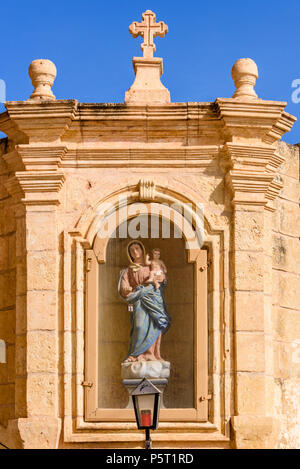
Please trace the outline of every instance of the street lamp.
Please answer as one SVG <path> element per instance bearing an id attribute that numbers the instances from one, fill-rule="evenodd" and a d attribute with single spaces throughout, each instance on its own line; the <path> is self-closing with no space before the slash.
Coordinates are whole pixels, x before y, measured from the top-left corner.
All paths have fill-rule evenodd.
<path id="1" fill-rule="evenodd" d="M 152 442 L 150 436 L 150 430 L 157 429 L 158 425 L 160 405 L 161 393 L 150 381 L 144 378 L 139 384 L 135 390 L 131 393 L 135 414 L 138 429 L 144 429 L 146 438 L 145 445 L 145 449 L 152 449 Z"/>

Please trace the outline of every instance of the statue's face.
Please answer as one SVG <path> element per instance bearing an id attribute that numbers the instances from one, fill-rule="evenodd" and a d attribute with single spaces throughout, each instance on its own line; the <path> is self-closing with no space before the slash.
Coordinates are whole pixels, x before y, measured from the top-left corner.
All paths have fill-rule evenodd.
<path id="1" fill-rule="evenodd" d="M 160 258 L 160 251 L 158 251 L 154 250 L 153 252 L 152 250 L 153 259 L 155 260 L 159 260 Z"/>
<path id="2" fill-rule="evenodd" d="M 143 254 L 143 252 L 141 246 L 138 244 L 135 244 L 131 245 L 129 250 L 130 252 L 130 254 L 134 261 L 140 260 L 142 258 Z"/>

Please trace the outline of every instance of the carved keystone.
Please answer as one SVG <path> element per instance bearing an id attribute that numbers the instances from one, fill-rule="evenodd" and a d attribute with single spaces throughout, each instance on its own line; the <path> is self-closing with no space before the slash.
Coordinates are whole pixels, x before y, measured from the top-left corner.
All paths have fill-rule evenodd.
<path id="1" fill-rule="evenodd" d="M 153 180 L 147 180 L 141 179 L 139 183 L 139 187 L 140 199 L 142 201 L 147 201 L 154 200 L 155 198 L 155 184 Z"/>

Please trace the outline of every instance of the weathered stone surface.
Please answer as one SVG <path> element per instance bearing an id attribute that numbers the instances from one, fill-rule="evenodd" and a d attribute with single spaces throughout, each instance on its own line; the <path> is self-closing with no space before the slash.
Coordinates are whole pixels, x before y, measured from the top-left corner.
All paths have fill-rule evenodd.
<path id="1" fill-rule="evenodd" d="M 290 235 L 295 237 L 299 237 L 300 229 L 300 209 L 299 205 L 294 202 L 291 202 L 281 199 L 279 208 L 278 209 L 279 220 L 279 224 L 278 228 L 281 233 Z"/>
<path id="2" fill-rule="evenodd" d="M 282 271 L 278 270 L 278 271 L 273 270 L 273 294 L 274 298 L 279 305 L 279 306 L 299 310 L 299 283 L 300 285 L 299 275 L 292 273 Z"/>
<path id="3" fill-rule="evenodd" d="M 57 303 L 57 295 L 55 291 L 48 291 L 44 290 L 42 291 L 29 291 L 27 294 L 27 306 L 29 314 L 27 320 L 27 326 L 28 330 L 55 330 L 57 326 L 57 321 L 55 312 L 55 308 Z"/>
<path id="4" fill-rule="evenodd" d="M 27 286 L 28 290 L 51 290 L 55 287 L 56 283 L 57 268 L 56 263 L 56 251 L 50 251 L 34 252 L 30 251 L 27 256 Z"/>
<path id="5" fill-rule="evenodd" d="M 263 291 L 264 287 L 264 277 L 263 270 L 264 266 L 262 253 L 237 251 L 235 254 L 236 263 L 235 266 L 235 284 L 237 290 L 246 290 Z"/>
<path id="6" fill-rule="evenodd" d="M 235 448 L 240 449 L 275 449 L 277 445 L 280 429 L 278 420 L 272 417 L 267 417 L 248 415 L 239 416 L 234 416 L 232 420 L 232 426 L 235 437 Z"/>
<path id="7" fill-rule="evenodd" d="M 239 414 L 257 415 L 261 415 L 264 413 L 265 405 L 265 381 L 263 373 L 250 373 L 244 372 L 242 373 L 237 373 L 236 377 L 237 389 L 237 406 Z"/>
<path id="8" fill-rule="evenodd" d="M 264 350 L 265 344 L 264 335 L 263 333 L 245 332 L 237 332 L 236 335 L 236 367 L 237 371 L 248 371 L 263 372 L 265 369 L 265 355 Z"/>
<path id="9" fill-rule="evenodd" d="M 235 295 L 235 306 L 236 312 L 235 319 L 236 329 L 239 331 L 264 331 L 264 298 L 263 293 L 259 292 L 248 292 L 238 291 Z"/>
<path id="10" fill-rule="evenodd" d="M 273 316 L 274 334 L 277 340 L 281 340 L 285 342 L 288 341 L 292 342 L 298 340 L 300 337 L 300 311 L 283 308 L 273 306 Z"/>
<path id="11" fill-rule="evenodd" d="M 58 447 L 60 431 L 61 431 L 61 421 L 59 418 L 41 416 L 34 418 L 21 418 L 10 422 L 10 436 L 11 434 L 10 443 L 12 448 L 25 449 L 54 449 Z"/>
<path id="12" fill-rule="evenodd" d="M 48 416 L 53 416 L 55 412 L 56 406 L 57 388 L 57 384 L 55 374 L 37 373 L 29 374 L 27 378 L 27 400 L 28 416 L 37 416 L 41 415 Z"/>
<path id="13" fill-rule="evenodd" d="M 299 274 L 300 270 L 300 242 L 298 238 L 290 237 L 277 233 L 273 234 L 273 266 L 279 268 L 288 272 Z"/>
<path id="14" fill-rule="evenodd" d="M 57 348 L 57 340 L 56 335 L 54 331 L 29 331 L 27 334 L 27 371 L 30 373 L 43 372 L 54 373 L 57 369 L 58 365 Z"/>
<path id="15" fill-rule="evenodd" d="M 235 249 L 240 250 L 259 250 L 263 249 L 263 242 L 264 220 L 264 214 L 262 211 L 254 212 L 245 212 L 237 211 L 235 217 L 234 225 L 235 237 Z"/>

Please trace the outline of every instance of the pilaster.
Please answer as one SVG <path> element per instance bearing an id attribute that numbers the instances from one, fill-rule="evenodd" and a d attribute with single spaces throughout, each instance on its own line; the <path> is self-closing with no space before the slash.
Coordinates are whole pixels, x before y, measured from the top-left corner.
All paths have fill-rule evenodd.
<path id="1" fill-rule="evenodd" d="M 12 447 L 31 448 L 52 448 L 57 446 L 61 427 L 58 406 L 59 334 L 58 301 L 59 251 L 57 227 L 57 207 L 60 203 L 60 191 L 66 178 L 60 168 L 61 158 L 65 149 L 60 143 L 60 138 L 66 126 L 66 117 L 59 117 L 55 126 L 55 111 L 53 117 L 55 131 L 45 132 L 42 126 L 48 127 L 41 116 L 40 124 L 32 113 L 26 124 L 26 110 L 46 113 L 49 103 L 42 105 L 19 103 L 15 106 L 6 105 L 14 117 L 18 122 L 18 110 L 22 108 L 23 117 L 18 124 L 27 134 L 29 143 L 21 143 L 12 150 L 11 157 L 6 160 L 13 174 L 4 185 L 13 198 L 16 224 L 16 349 L 15 372 L 15 420 L 10 421 L 8 429 L 12 438 Z"/>
<path id="2" fill-rule="evenodd" d="M 282 186 L 277 171 L 284 158 L 277 154 L 273 145 L 275 137 L 274 129 L 281 129 L 282 135 L 287 129 L 281 124 L 284 120 L 287 126 L 292 126 L 294 119 L 283 111 L 285 103 L 278 103 L 259 100 L 217 99 L 220 118 L 223 122 L 223 133 L 226 140 L 221 152 L 226 184 L 230 193 L 233 210 L 233 217 L 231 237 L 231 265 L 233 281 L 234 326 L 235 407 L 232 425 L 236 448 L 264 448 L 276 446 L 279 428 L 274 414 L 273 393 L 273 343 L 271 313 L 272 256 L 271 258 L 272 234 L 271 217 L 274 210 L 273 201 L 277 197 Z M 282 136 L 276 133 L 276 138 Z"/>

